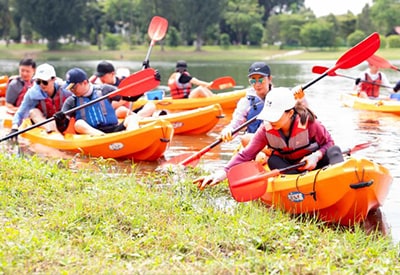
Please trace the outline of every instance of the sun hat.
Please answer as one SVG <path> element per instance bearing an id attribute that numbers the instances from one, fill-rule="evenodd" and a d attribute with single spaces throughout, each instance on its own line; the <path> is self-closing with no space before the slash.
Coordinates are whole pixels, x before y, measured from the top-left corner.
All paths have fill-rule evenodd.
<path id="1" fill-rule="evenodd" d="M 250 77 L 253 75 L 257 74 L 265 76 L 269 76 L 271 75 L 271 71 L 268 65 L 264 62 L 256 62 L 252 64 L 249 69 L 248 77 Z"/>
<path id="2" fill-rule="evenodd" d="M 78 83 L 80 83 L 88 79 L 85 71 L 79 68 L 73 68 L 67 71 L 65 81 L 66 79 L 66 89 L 69 89 L 74 85 Z"/>
<path id="3" fill-rule="evenodd" d="M 39 65 L 36 70 L 35 74 L 33 77 L 33 79 L 49 80 L 56 77 L 56 73 L 54 67 L 51 65 L 47 63 L 46 63 Z"/>
<path id="4" fill-rule="evenodd" d="M 101 77 L 108 73 L 114 72 L 115 70 L 114 66 L 109 62 L 105 61 L 101 61 L 97 66 L 97 67 L 95 75 L 99 77 Z"/>
<path id="5" fill-rule="evenodd" d="M 273 88 L 267 95 L 265 99 L 265 103 L 261 113 L 256 117 L 261 120 L 265 120 L 271 122 L 275 122 L 279 120 L 282 116 L 284 112 L 291 109 L 295 106 L 296 102 L 293 94 L 289 88 L 279 87 L 281 88 Z"/>

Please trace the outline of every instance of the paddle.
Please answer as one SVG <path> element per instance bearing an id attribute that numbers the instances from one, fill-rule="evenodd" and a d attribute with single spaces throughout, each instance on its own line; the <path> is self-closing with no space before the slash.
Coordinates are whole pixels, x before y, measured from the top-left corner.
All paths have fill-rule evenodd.
<path id="1" fill-rule="evenodd" d="M 172 158 L 162 165 L 163 166 L 173 164 L 179 164 L 179 165 L 195 167 L 198 163 L 201 157 L 212 149 L 224 141 L 220 137 L 219 139 L 215 141 L 211 144 L 205 147 L 198 152 L 193 154 L 189 153 L 183 154 Z M 236 128 L 232 130 L 232 135 L 236 134 L 238 132 L 242 129 L 250 124 L 258 118 L 255 116 L 247 121 Z"/>
<path id="2" fill-rule="evenodd" d="M 306 162 L 302 162 L 280 169 L 275 169 L 269 172 L 266 172 L 263 166 L 259 162 L 249 161 L 250 162 L 245 162 L 235 166 L 230 169 L 227 174 L 230 190 L 232 195 L 237 202 L 244 202 L 257 199 L 263 195 L 266 191 L 268 183 L 268 178 L 275 177 L 287 171 L 293 170 L 306 164 Z M 343 151 L 342 154 L 350 155 L 355 152 L 371 146 L 372 142 L 367 142 L 365 143 L 359 144 L 350 149 Z"/>
<path id="3" fill-rule="evenodd" d="M 344 69 L 352 67 L 357 65 L 366 59 L 370 56 L 379 48 L 380 42 L 378 33 L 375 32 L 365 39 L 343 54 L 336 63 L 334 67 L 329 69 L 322 75 L 316 79 L 311 81 L 301 88 L 304 90 L 312 85 L 324 77 L 333 72 L 337 69 Z M 179 164 L 185 166 L 190 165 L 194 167 L 198 162 L 201 156 L 222 142 L 222 138 L 209 145 L 205 147 L 198 152 L 192 155 L 187 154 L 178 156 L 173 158 L 161 166 L 172 164 Z M 254 117 L 249 120 L 232 131 L 232 134 L 234 134 L 238 131 L 254 121 L 257 117 Z"/>
<path id="4" fill-rule="evenodd" d="M 368 62 L 376 66 L 381 68 L 392 69 L 398 71 L 400 71 L 400 69 L 397 67 L 393 65 L 388 61 L 385 59 L 381 57 L 376 55 L 373 55 L 367 59 Z"/>
<path id="5" fill-rule="evenodd" d="M 393 89 L 393 87 L 368 81 L 353 77 L 341 74 L 337 74 L 336 72 L 332 72 L 328 74 L 330 75 L 328 76 L 338 76 L 363 82 L 373 85 L 374 85 L 386 88 Z M 312 72 L 317 74 L 321 74 L 325 72 L 325 71 L 329 69 L 327 67 L 319 66 L 315 66 L 312 68 Z M 358 84 L 357 81 L 356 84 Z"/>
<path id="6" fill-rule="evenodd" d="M 213 90 L 221 90 L 234 87 L 236 84 L 235 80 L 231 77 L 229 76 L 226 76 L 215 79 L 214 81 L 213 81 L 209 88 Z"/>
<path id="7" fill-rule="evenodd" d="M 151 39 L 150 45 L 147 52 L 143 65 L 142 69 L 149 68 L 149 58 L 153 47 L 156 41 L 162 40 L 164 37 L 166 33 L 168 26 L 168 22 L 165 18 L 158 16 L 154 16 L 151 21 L 149 25 L 148 32 L 148 34 Z"/>
<path id="8" fill-rule="evenodd" d="M 65 115 L 68 115 L 105 99 L 110 98 L 117 96 L 136 96 L 142 94 L 146 91 L 153 89 L 159 85 L 160 81 L 155 78 L 156 71 L 150 68 L 132 74 L 121 82 L 118 89 L 106 95 L 100 97 L 71 109 L 65 112 L 64 111 Z M 0 139 L 0 142 L 12 138 L 30 130 L 55 120 L 54 115 L 52 117 L 16 132 L 11 133 L 8 135 Z"/>
<path id="9" fill-rule="evenodd" d="M 347 69 L 355 66 L 359 64 L 375 53 L 379 49 L 380 43 L 380 38 L 378 33 L 374 32 L 369 36 L 347 51 L 338 59 L 334 67 L 330 68 L 326 71 L 319 77 L 315 79 L 308 83 L 302 88 L 305 89 L 331 73 L 338 69 Z"/>
<path id="10" fill-rule="evenodd" d="M 165 18 L 158 16 L 154 16 L 151 21 L 148 28 L 148 34 L 151 39 L 150 45 L 147 52 L 146 56 L 143 62 L 142 70 L 146 69 L 150 67 L 149 62 L 149 58 L 153 47 L 156 41 L 163 39 L 166 33 L 168 26 L 168 22 Z M 130 100 L 129 107 L 127 111 L 127 116 L 129 114 L 133 107 L 133 102 L 136 99 Z"/>

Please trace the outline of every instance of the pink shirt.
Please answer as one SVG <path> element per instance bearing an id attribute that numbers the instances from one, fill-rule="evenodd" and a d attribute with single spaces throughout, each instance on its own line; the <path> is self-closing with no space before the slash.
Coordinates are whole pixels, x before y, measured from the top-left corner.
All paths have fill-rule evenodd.
<path id="1" fill-rule="evenodd" d="M 266 135 L 267 131 L 265 126 L 260 126 L 249 144 L 229 161 L 227 165 L 224 168 L 225 172 L 228 172 L 230 168 L 243 162 L 254 160 L 256 156 L 265 146 L 269 145 Z M 307 128 L 310 142 L 315 142 L 319 145 L 319 149 L 324 156 L 327 150 L 327 149 L 333 146 L 334 142 L 330 134 L 322 124 L 317 120 L 311 123 L 309 122 Z"/>

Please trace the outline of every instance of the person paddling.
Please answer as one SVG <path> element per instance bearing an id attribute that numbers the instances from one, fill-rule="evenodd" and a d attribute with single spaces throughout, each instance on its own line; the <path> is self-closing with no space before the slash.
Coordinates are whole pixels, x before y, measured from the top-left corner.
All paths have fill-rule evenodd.
<path id="1" fill-rule="evenodd" d="M 287 173 L 296 173 L 306 170 L 313 170 L 317 168 L 321 168 L 327 165 L 343 161 L 343 157 L 340 148 L 334 145 L 334 142 L 330 134 L 322 124 L 317 119 L 314 113 L 299 100 L 296 100 L 291 90 L 287 88 L 273 88 L 266 96 L 263 111 L 256 117 L 264 122 L 257 130 L 254 136 L 248 145 L 232 158 L 222 170 L 219 170 L 208 176 L 203 176 L 195 179 L 193 183 L 197 185 L 199 189 L 203 189 L 207 186 L 212 186 L 217 184 L 225 179 L 230 168 L 243 162 L 254 160 L 257 154 L 266 146 L 272 149 L 272 153 L 268 160 L 268 165 L 270 169 L 279 169 L 287 167 L 296 163 L 305 161 L 305 165 L 293 171 Z"/>
<path id="2" fill-rule="evenodd" d="M 175 72 L 170 75 L 168 82 L 168 86 L 169 86 L 172 98 L 177 99 L 185 98 L 189 98 L 210 97 L 214 95 L 208 87 L 213 83 L 203 81 L 191 76 L 187 69 L 187 64 L 185 60 L 181 60 L 176 63 L 176 67 Z M 192 85 L 196 85 L 199 87 L 192 89 Z"/>

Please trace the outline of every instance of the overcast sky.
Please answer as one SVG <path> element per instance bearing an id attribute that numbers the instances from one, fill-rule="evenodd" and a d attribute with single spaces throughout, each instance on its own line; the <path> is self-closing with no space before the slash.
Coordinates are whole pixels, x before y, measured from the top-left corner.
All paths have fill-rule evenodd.
<path id="1" fill-rule="evenodd" d="M 372 0 L 334 0 L 330 1 L 326 0 L 305 0 L 305 6 L 310 8 L 314 13 L 317 17 L 324 16 L 332 13 L 336 15 L 345 14 L 349 9 L 353 14 L 357 15 L 362 12 L 363 7 L 368 3 L 371 7 L 372 3 Z"/>

